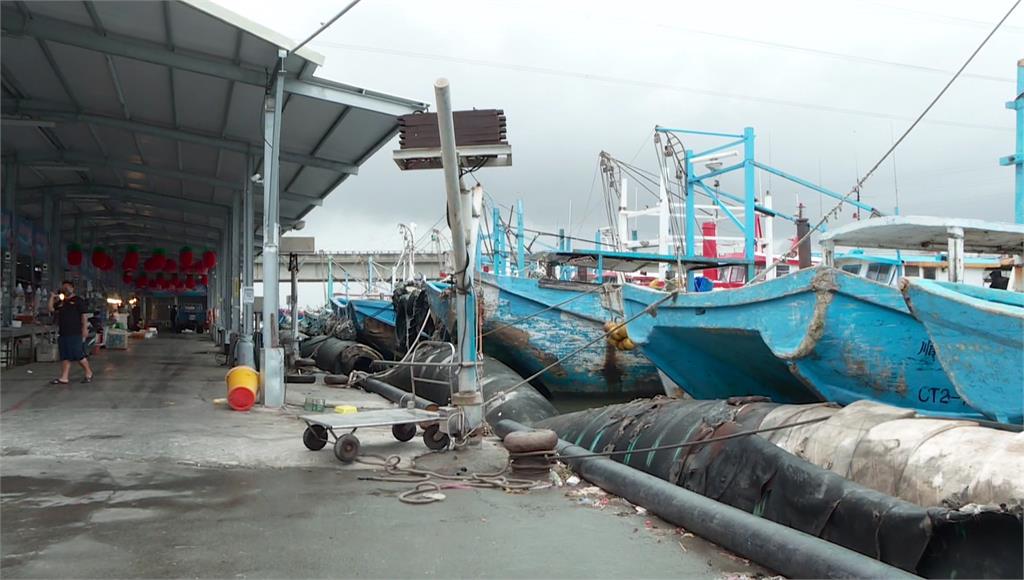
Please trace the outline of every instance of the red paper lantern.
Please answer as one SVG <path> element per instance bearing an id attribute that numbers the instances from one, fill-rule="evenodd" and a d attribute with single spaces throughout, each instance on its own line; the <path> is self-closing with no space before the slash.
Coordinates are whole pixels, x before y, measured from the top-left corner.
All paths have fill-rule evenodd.
<path id="1" fill-rule="evenodd" d="M 103 262 L 100 267 L 101 271 L 107 272 L 113 270 L 115 266 L 114 258 L 109 254 L 105 253 L 103 257 Z"/>
<path id="2" fill-rule="evenodd" d="M 184 284 L 187 289 L 191 290 L 195 289 L 196 285 L 195 279 L 192 275 L 188 275 L 185 280 Z"/>
<path id="3" fill-rule="evenodd" d="M 165 272 L 170 273 L 177 271 L 177 263 L 174 259 L 170 258 L 166 258 L 164 262 L 162 270 Z"/>
<path id="4" fill-rule="evenodd" d="M 199 280 L 200 284 L 204 285 L 204 286 L 208 285 L 208 275 L 204 274 L 200 274 Z"/>
<path id="5" fill-rule="evenodd" d="M 107 256 L 104 248 L 100 247 L 95 247 L 92 251 L 91 257 L 91 261 L 92 265 L 98 269 L 103 270 L 106 263 Z"/>
<path id="6" fill-rule="evenodd" d="M 83 260 L 84 256 L 82 249 L 77 243 L 71 243 L 68 247 L 67 258 L 68 264 L 73 267 L 76 267 L 80 266 Z"/>
<path id="7" fill-rule="evenodd" d="M 158 248 L 153 251 L 151 258 L 154 271 L 159 271 L 163 270 L 166 259 L 166 257 L 163 249 Z"/>
<path id="8" fill-rule="evenodd" d="M 206 250 L 202 256 L 202 262 L 205 268 L 209 269 L 213 269 L 216 265 L 217 261 L 217 256 L 215 252 L 211 250 Z"/>
<path id="9" fill-rule="evenodd" d="M 136 246 L 130 245 L 127 249 L 126 253 L 122 262 L 123 269 L 133 271 L 138 269 L 140 255 Z"/>
<path id="10" fill-rule="evenodd" d="M 183 269 L 190 267 L 193 262 L 194 258 L 194 254 L 192 249 L 188 246 L 183 246 L 179 252 L 179 261 Z"/>
<path id="11" fill-rule="evenodd" d="M 128 285 L 132 284 L 134 278 L 133 277 L 132 273 L 129 271 L 125 271 L 123 274 L 122 278 L 122 282 L 126 285 Z"/>

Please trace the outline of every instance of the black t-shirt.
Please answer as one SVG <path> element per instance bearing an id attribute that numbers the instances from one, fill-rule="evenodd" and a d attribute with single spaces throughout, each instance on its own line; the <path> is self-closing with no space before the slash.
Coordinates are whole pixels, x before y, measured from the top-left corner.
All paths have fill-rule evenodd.
<path id="1" fill-rule="evenodd" d="M 64 336 L 81 336 L 83 330 L 82 315 L 88 313 L 85 303 L 79 296 L 71 296 L 56 304 L 55 308 L 59 335 Z"/>

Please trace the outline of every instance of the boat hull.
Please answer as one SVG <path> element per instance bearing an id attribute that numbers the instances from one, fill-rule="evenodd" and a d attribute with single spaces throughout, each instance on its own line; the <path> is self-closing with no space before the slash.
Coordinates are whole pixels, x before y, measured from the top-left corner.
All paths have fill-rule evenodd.
<path id="1" fill-rule="evenodd" d="M 959 396 L 936 359 L 926 330 L 911 314 L 897 289 L 821 266 L 739 289 L 718 292 L 682 294 L 656 308 L 656 316 L 641 316 L 629 324 L 629 333 L 645 354 L 678 385 L 696 398 L 708 399 L 744 395 L 762 395 L 783 403 L 833 401 L 844 405 L 865 399 L 913 409 L 935 416 L 982 418 L 978 411 L 968 406 Z M 623 294 L 626 313 L 632 317 L 665 295 L 656 291 L 626 286 Z"/>
<path id="2" fill-rule="evenodd" d="M 396 358 L 398 351 L 397 337 L 395 332 L 396 316 L 393 305 L 390 301 L 371 299 L 348 299 L 341 297 L 335 297 L 332 302 L 333 308 L 336 315 L 350 318 L 356 331 L 356 336 L 358 340 L 373 347 L 389 358 Z"/>
<path id="3" fill-rule="evenodd" d="M 995 421 L 1020 424 L 1024 418 L 1024 296 L 1010 291 L 928 280 L 906 280 L 901 281 L 901 290 L 913 314 L 923 324 L 934 347 L 935 356 L 962 399 Z"/>
<path id="4" fill-rule="evenodd" d="M 539 280 L 481 274 L 478 281 L 484 353 L 506 364 L 524 377 L 533 375 L 564 357 L 568 357 L 542 373 L 533 383 L 552 396 L 565 395 L 594 395 L 651 396 L 665 393 L 657 368 L 638 351 L 621 351 L 602 339 L 604 321 L 609 320 L 598 293 L 586 294 L 562 306 L 544 310 L 594 287 L 575 284 L 543 283 Z M 432 284 L 428 289 L 431 308 L 450 329 L 454 324 L 444 285 Z M 601 339 L 592 346 L 573 356 L 567 356 L 594 339 Z"/>

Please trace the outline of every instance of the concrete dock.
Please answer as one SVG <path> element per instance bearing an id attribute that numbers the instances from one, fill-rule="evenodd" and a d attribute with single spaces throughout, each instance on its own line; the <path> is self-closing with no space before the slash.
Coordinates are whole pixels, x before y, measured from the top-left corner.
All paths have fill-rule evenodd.
<path id="1" fill-rule="evenodd" d="M 0 393 L 0 482 L 2 521 L 0 572 L 5 577 L 279 577 L 399 577 L 734 578 L 761 576 L 769 572 L 618 500 L 581 492 L 587 483 L 517 494 L 475 489 L 447 489 L 445 501 L 425 506 L 404 505 L 395 497 L 411 485 L 359 480 L 376 468 L 365 464 L 341 465 L 328 449 L 310 453 L 301 443 L 300 407 L 237 413 L 212 402 L 224 395 L 224 372 L 207 337 L 187 335 L 132 342 L 129 351 L 105 351 L 92 359 L 97 376 L 92 384 L 49 385 L 57 364 L 34 364 L 3 371 Z M 290 385 L 289 401 L 300 405 L 306 392 L 366 409 L 390 407 L 385 399 L 353 389 Z M 401 455 L 406 463 L 428 452 L 419 439 L 398 444 L 386 429 L 359 431 L 365 453 Z M 420 458 L 421 464 L 439 463 L 437 455 Z"/>

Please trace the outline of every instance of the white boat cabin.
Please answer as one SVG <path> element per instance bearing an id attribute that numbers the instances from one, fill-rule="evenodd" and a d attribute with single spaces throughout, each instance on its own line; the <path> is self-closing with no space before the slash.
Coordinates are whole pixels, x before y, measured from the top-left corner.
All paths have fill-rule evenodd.
<path id="1" fill-rule="evenodd" d="M 1024 270 L 1021 257 L 1024 253 L 1024 225 L 949 218 L 904 216 L 888 216 L 851 223 L 826 233 L 821 240 L 825 263 L 848 272 L 885 284 L 895 284 L 900 277 L 941 279 L 972 285 L 987 285 L 991 272 L 998 270 L 1011 280 L 1010 290 L 1024 291 Z M 836 252 L 836 246 L 855 248 L 847 253 Z M 866 254 L 864 249 L 882 250 L 878 253 Z"/>

